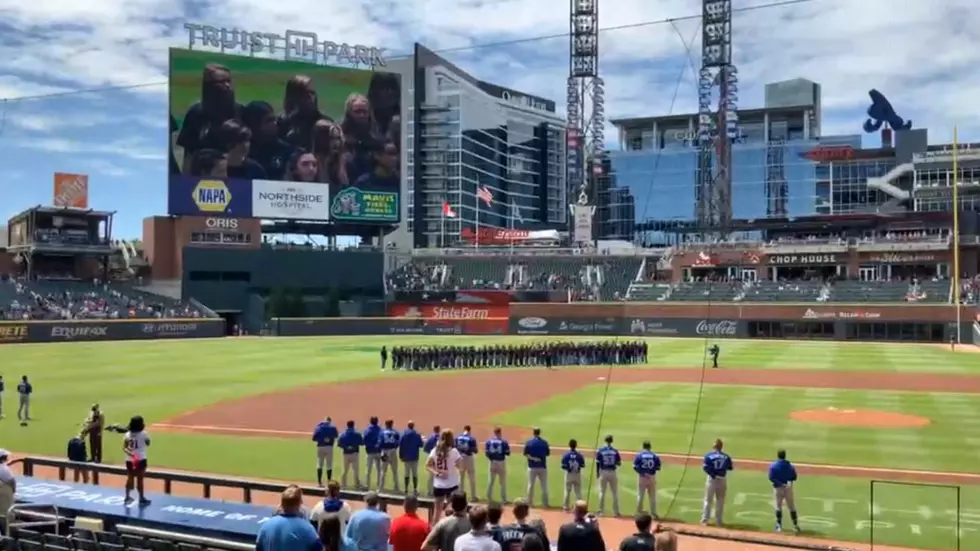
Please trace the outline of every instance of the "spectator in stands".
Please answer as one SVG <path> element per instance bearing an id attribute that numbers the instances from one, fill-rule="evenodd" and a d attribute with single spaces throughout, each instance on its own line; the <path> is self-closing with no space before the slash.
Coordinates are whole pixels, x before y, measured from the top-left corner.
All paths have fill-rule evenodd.
<path id="1" fill-rule="evenodd" d="M 225 178 L 228 176 L 228 163 L 225 154 L 221 151 L 213 149 L 205 149 L 199 151 L 194 157 L 192 162 L 189 167 L 190 175 L 198 177 Z"/>
<path id="2" fill-rule="evenodd" d="M 373 169 L 361 175 L 355 182 L 355 186 L 361 189 L 376 191 L 395 191 L 399 189 L 400 182 L 399 167 L 399 156 L 398 145 L 388 140 L 376 143 L 370 152 L 373 158 Z"/>
<path id="3" fill-rule="evenodd" d="M 85 431 L 89 438 L 91 457 L 92 462 L 97 463 L 102 463 L 103 441 L 103 433 L 105 426 L 105 417 L 98 404 L 93 404 L 90 414 L 85 424 Z"/>
<path id="4" fill-rule="evenodd" d="M 637 531 L 636 533 L 623 539 L 620 544 L 619 551 L 649 551 L 653 548 L 654 542 L 654 535 L 652 532 L 653 519 L 651 515 L 642 511 L 636 515 L 634 521 Z"/>
<path id="5" fill-rule="evenodd" d="M 176 142 L 184 151 L 184 172 L 186 173 L 201 151 L 208 148 L 214 148 L 215 137 L 211 134 L 219 128 L 225 121 L 238 118 L 243 107 L 236 102 L 231 70 L 219 64 L 207 64 L 202 73 L 200 101 L 191 106 L 185 114 Z"/>
<path id="6" fill-rule="evenodd" d="M 352 514 L 350 505 L 340 498 L 341 487 L 337 481 L 329 480 L 326 486 L 325 498 L 317 503 L 312 509 L 310 513 L 310 521 L 319 526 L 327 518 L 335 517 L 340 520 L 342 533 L 346 533 L 347 526 Z"/>
<path id="7" fill-rule="evenodd" d="M 16 479 L 7 464 L 9 458 L 9 454 L 6 450 L 0 449 L 0 524 L 6 531 L 7 519 L 7 515 L 15 500 L 16 486 Z"/>
<path id="8" fill-rule="evenodd" d="M 284 109 L 278 120 L 279 136 L 294 147 L 308 151 L 312 151 L 312 139 L 314 126 L 320 120 L 331 119 L 319 110 L 317 94 L 315 84 L 309 76 L 303 75 L 295 75 L 286 82 L 283 103 Z"/>
<path id="9" fill-rule="evenodd" d="M 319 551 L 323 549 L 316 530 L 302 513 L 302 491 L 297 485 L 291 485 L 282 492 L 280 506 L 275 515 L 262 524 L 259 530 L 256 542 L 256 551 Z"/>
<path id="10" fill-rule="evenodd" d="M 88 462 L 87 450 L 85 440 L 85 427 L 81 431 L 70 439 L 67 446 L 67 459 L 72 462 L 83 463 Z M 81 479 L 86 485 L 89 481 L 89 476 L 88 469 L 84 468 L 73 468 L 73 479 L 76 484 Z"/>
<path id="11" fill-rule="evenodd" d="M 444 517 L 436 523 L 422 547 L 422 551 L 454 551 L 454 544 L 458 537 L 470 531 L 471 525 L 467 513 L 468 506 L 465 492 L 455 491 L 450 499 L 452 514 Z"/>
<path id="12" fill-rule="evenodd" d="M 453 547 L 454 551 L 501 551 L 501 545 L 493 540 L 487 526 L 488 522 L 488 516 L 487 507 L 480 505 L 476 505 L 468 513 L 468 517 L 471 528 L 469 532 L 461 535 L 455 540 Z"/>
<path id="13" fill-rule="evenodd" d="M 547 547 L 539 536 L 535 534 L 527 534 L 521 542 L 522 551 L 550 551 L 550 548 Z"/>
<path id="14" fill-rule="evenodd" d="M 317 181 L 332 184 L 341 188 L 346 187 L 350 184 L 346 172 L 347 154 L 344 148 L 344 137 L 342 129 L 335 123 L 325 119 L 317 122 L 313 131 L 313 151 L 317 159 L 318 169 Z"/>
<path id="15" fill-rule="evenodd" d="M 574 519 L 560 528 L 556 551 L 606 551 L 606 547 L 600 531 L 596 517 L 588 512 L 588 506 L 586 501 L 580 500 L 575 503 L 573 511 Z"/>
<path id="16" fill-rule="evenodd" d="M 349 549 L 349 543 L 344 536 L 341 525 L 341 521 L 336 515 L 326 517 L 319 525 L 318 532 L 320 541 L 325 551 L 344 551 Z"/>
<path id="17" fill-rule="evenodd" d="M 391 527 L 391 518 L 385 513 L 380 510 L 380 498 L 378 493 L 372 491 L 365 494 L 365 501 L 366 507 L 353 514 L 347 527 L 346 536 L 353 551 L 388 551 L 388 544 Z"/>
<path id="18" fill-rule="evenodd" d="M 417 515 L 418 507 L 418 499 L 413 493 L 405 496 L 403 506 L 404 514 L 393 520 L 389 540 L 393 551 L 420 551 L 428 535 L 429 525 L 427 521 L 422 519 Z"/>
<path id="19" fill-rule="evenodd" d="M 498 542 L 503 548 L 502 530 L 500 523 L 503 512 L 503 507 L 498 503 L 492 502 L 488 504 L 488 527 L 494 540 Z"/>
<path id="20" fill-rule="evenodd" d="M 547 537 L 546 528 L 542 520 L 538 519 L 530 519 L 530 507 L 525 499 L 519 497 L 514 503 L 512 510 L 515 520 L 512 524 L 501 527 L 505 534 L 510 533 L 519 534 L 519 538 L 522 539 L 529 534 L 536 534 L 542 541 L 546 549 L 550 549 L 550 543 Z M 514 541 L 507 543 L 512 544 L 518 542 Z M 517 536 L 513 538 L 518 541 Z"/>
<path id="21" fill-rule="evenodd" d="M 350 180 L 356 183 L 362 175 L 372 173 L 374 162 L 371 153 L 382 139 L 377 130 L 370 103 L 364 95 L 358 94 L 351 94 L 346 101 L 344 118 L 341 124 L 345 137 L 345 144 L 348 154 L 348 160 L 347 173 Z"/>
<path id="22" fill-rule="evenodd" d="M 244 107 L 242 114 L 242 120 L 252 133 L 249 156 L 255 161 L 261 165 L 268 178 L 274 180 L 283 180 L 287 165 L 294 151 L 294 147 L 278 136 L 278 126 L 274 108 L 268 103 L 261 101 L 253 101 Z"/>
<path id="23" fill-rule="evenodd" d="M 266 173 L 260 164 L 249 157 L 252 134 L 251 130 L 242 123 L 236 120 L 228 120 L 223 123 L 218 132 L 218 136 L 222 149 L 226 155 L 228 168 L 227 169 L 228 177 L 246 179 L 266 179 Z"/>
<path id="24" fill-rule="evenodd" d="M 290 159 L 285 179 L 289 181 L 308 182 L 315 182 L 318 171 L 318 166 L 316 158 L 313 153 L 308 152 L 301 150 L 297 150 Z"/>

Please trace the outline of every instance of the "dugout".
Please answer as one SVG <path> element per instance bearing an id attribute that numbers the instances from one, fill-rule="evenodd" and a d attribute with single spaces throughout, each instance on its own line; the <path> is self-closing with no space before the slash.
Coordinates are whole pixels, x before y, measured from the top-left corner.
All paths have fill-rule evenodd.
<path id="1" fill-rule="evenodd" d="M 60 279 L 96 279 L 108 280 L 109 260 L 114 251 L 111 245 L 112 223 L 114 212 L 69 208 L 36 206 L 14 215 L 7 222 L 7 251 L 14 264 L 13 273 L 31 279 L 43 278 Z"/>

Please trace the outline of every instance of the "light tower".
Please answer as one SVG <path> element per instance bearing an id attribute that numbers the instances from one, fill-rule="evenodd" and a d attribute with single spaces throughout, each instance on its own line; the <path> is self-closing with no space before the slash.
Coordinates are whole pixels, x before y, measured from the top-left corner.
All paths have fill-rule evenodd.
<path id="1" fill-rule="evenodd" d="M 592 220 L 595 212 L 597 180 L 602 174 L 604 151 L 604 84 L 599 75 L 599 53 L 598 0 L 570 0 L 570 44 L 569 75 L 567 85 L 567 183 L 573 201 L 569 206 L 573 222 L 572 235 L 575 242 L 589 244 L 593 242 Z"/>
<path id="2" fill-rule="evenodd" d="M 705 231 L 727 233 L 732 219 L 732 201 L 731 178 L 732 144 L 739 136 L 737 109 L 737 71 L 732 62 L 732 17 L 731 0 L 702 0 L 702 61 L 699 76 L 699 86 L 698 139 L 699 157 L 695 195 L 695 216 L 699 224 Z M 718 92 L 717 107 L 713 109 L 713 99 L 715 88 Z"/>

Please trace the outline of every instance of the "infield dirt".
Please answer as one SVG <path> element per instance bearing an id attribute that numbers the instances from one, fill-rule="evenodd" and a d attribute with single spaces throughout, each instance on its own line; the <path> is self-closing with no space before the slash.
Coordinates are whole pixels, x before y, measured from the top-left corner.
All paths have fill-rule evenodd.
<path id="1" fill-rule="evenodd" d="M 905 373 L 876 373 L 743 369 L 734 370 L 716 369 L 563 368 L 554 370 L 536 369 L 514 370 L 463 370 L 311 386 L 217 403 L 161 422 L 154 429 L 242 436 L 291 436 L 308 438 L 309 429 L 333 410 L 343 410 L 344 418 L 363 420 L 371 416 L 397 419 L 400 425 L 412 419 L 421 432 L 427 432 L 434 424 L 458 429 L 469 423 L 478 439 L 488 437 L 492 429 L 489 420 L 501 413 L 523 407 L 597 383 L 601 376 L 616 384 L 663 382 L 817 388 L 980 393 L 980 378 L 967 376 Z M 844 476 L 955 484 L 980 482 L 979 475 L 820 465 L 797 465 L 802 472 L 815 475 Z M 503 427 L 511 440 L 522 440 L 529 435 L 528 427 Z M 665 455 L 664 460 L 670 463 L 700 462 L 700 458 Z M 762 461 L 740 461 L 744 467 L 761 470 L 769 464 Z M 325 409 L 317 404 L 343 404 Z"/>

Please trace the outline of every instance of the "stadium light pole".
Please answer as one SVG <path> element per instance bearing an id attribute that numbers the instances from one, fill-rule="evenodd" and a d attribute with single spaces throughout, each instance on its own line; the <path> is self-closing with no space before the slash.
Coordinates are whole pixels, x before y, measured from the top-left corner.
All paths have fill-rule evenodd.
<path id="1" fill-rule="evenodd" d="M 960 284 L 960 256 L 958 187 L 959 170 L 958 161 L 958 127 L 954 125 L 953 132 L 952 171 L 953 175 L 952 182 L 953 186 L 952 193 L 953 227 L 953 283 L 954 287 L 953 291 L 954 307 L 956 311 L 956 319 L 955 337 L 957 344 L 961 344 L 961 318 L 960 295 L 961 291 Z"/>

